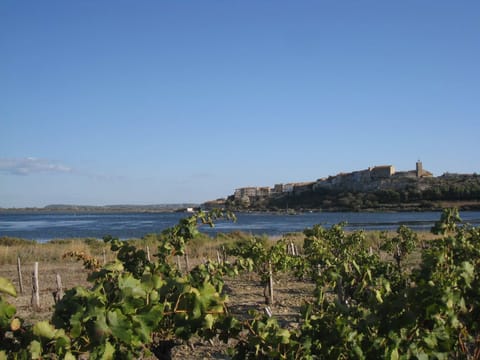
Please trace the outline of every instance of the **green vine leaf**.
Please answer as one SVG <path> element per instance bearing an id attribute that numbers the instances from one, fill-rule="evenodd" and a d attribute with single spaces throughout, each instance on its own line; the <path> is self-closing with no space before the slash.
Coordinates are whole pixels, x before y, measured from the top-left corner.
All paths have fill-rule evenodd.
<path id="1" fill-rule="evenodd" d="M 54 339 L 56 334 L 55 328 L 48 322 L 46 321 L 40 321 L 33 326 L 33 334 L 40 337 L 50 340 Z"/>
<path id="2" fill-rule="evenodd" d="M 2 293 L 10 295 L 16 297 L 17 295 L 15 287 L 12 282 L 5 278 L 4 277 L 0 277 L 0 293 Z"/>

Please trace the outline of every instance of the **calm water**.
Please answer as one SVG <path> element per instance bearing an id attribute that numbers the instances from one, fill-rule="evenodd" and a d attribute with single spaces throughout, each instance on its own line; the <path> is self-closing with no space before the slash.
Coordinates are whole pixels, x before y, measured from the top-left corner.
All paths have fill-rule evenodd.
<path id="1" fill-rule="evenodd" d="M 157 233 L 177 223 L 179 219 L 188 215 L 179 213 L 161 213 L 151 214 L 128 213 L 121 214 L 0 214 L 0 236 L 8 236 L 45 241 L 55 239 L 85 237 L 100 238 L 108 234 L 122 239 L 139 238 L 150 233 Z M 208 233 L 242 231 L 254 234 L 280 235 L 284 233 L 301 231 L 316 224 L 320 224 L 327 227 L 343 221 L 347 222 L 346 229 L 386 230 L 395 229 L 403 223 L 414 229 L 428 231 L 435 221 L 440 218 L 440 212 L 405 212 L 403 213 L 309 213 L 294 215 L 284 215 L 259 213 L 237 214 L 237 222 L 221 221 L 216 223 L 215 229 L 202 226 L 201 230 Z M 480 226 L 480 211 L 467 211 L 460 214 L 464 221 L 476 226 Z"/>

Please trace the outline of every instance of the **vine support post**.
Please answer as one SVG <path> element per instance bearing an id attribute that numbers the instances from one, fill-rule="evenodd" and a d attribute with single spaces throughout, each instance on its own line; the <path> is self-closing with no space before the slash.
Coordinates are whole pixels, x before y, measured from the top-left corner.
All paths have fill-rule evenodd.
<path id="1" fill-rule="evenodd" d="M 151 256 L 149 247 L 147 244 L 146 249 L 146 253 L 147 259 L 150 263 L 151 261 Z"/>
<path id="2" fill-rule="evenodd" d="M 190 267 L 188 254 L 185 250 L 184 258 L 185 262 L 186 270 L 187 274 L 190 270 Z"/>
<path id="3" fill-rule="evenodd" d="M 17 256 L 17 269 L 19 284 L 20 293 L 23 294 L 24 292 L 23 281 L 21 267 L 21 263 L 20 256 Z"/>
<path id="4" fill-rule="evenodd" d="M 217 257 L 217 261 L 220 265 L 221 262 L 221 259 L 219 251 L 217 249 L 216 253 Z"/>
<path id="5" fill-rule="evenodd" d="M 396 262 L 397 266 L 399 272 L 401 272 L 401 268 L 402 252 L 400 248 L 399 244 L 396 244 L 396 249 L 394 254 L 394 258 Z"/>
<path id="6" fill-rule="evenodd" d="M 269 282 L 269 304 L 272 304 L 272 306 L 274 302 L 273 287 L 273 282 L 272 265 L 270 260 L 268 263 Z"/>
<path id="7" fill-rule="evenodd" d="M 337 297 L 340 304 L 345 304 L 345 296 L 344 292 L 343 281 L 342 277 L 339 277 L 339 278 L 336 285 L 337 287 Z"/>
<path id="8" fill-rule="evenodd" d="M 62 299 L 64 295 L 61 277 L 59 273 L 56 273 L 56 290 L 53 294 L 55 303 L 57 303 Z"/>
<path id="9" fill-rule="evenodd" d="M 105 265 L 107 261 L 106 260 L 106 251 L 107 250 L 103 249 L 103 264 Z"/>
<path id="10" fill-rule="evenodd" d="M 293 256 L 297 256 L 298 255 L 296 247 L 294 243 L 293 244 L 293 240 L 290 244 L 291 248 L 291 253 Z"/>
<path id="11" fill-rule="evenodd" d="M 181 272 L 182 270 L 180 259 L 180 256 L 178 255 L 176 255 L 176 262 L 178 270 Z"/>
<path id="12" fill-rule="evenodd" d="M 34 269 L 32 275 L 32 295 L 31 304 L 34 310 L 35 311 L 39 311 L 40 307 L 39 285 L 38 274 L 38 262 L 34 262 Z"/>

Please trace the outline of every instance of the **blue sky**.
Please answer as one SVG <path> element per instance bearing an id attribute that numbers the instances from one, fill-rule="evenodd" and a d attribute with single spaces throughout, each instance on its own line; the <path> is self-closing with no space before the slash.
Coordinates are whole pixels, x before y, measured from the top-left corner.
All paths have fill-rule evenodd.
<path id="1" fill-rule="evenodd" d="M 272 186 L 276 183 L 313 180 L 322 177 L 384 164 L 393 164 L 399 170 L 411 170 L 419 158 L 435 176 L 446 172 L 479 173 L 480 95 L 480 3 L 476 1 L 281 1 L 128 1 L 124 0 L 32 1 L 2 0 L 0 6 L 0 207 L 43 206 L 49 204 L 140 204 L 200 202 L 230 195 L 236 188 L 246 186 Z"/>

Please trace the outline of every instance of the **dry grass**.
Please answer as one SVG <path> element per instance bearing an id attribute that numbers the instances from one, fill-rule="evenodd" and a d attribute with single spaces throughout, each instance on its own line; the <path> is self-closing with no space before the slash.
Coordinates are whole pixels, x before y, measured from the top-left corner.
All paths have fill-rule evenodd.
<path id="1" fill-rule="evenodd" d="M 9 238 L 2 238 L 0 241 L 0 265 L 16 264 L 19 256 L 22 263 L 44 262 L 48 263 L 61 261 L 64 254 L 72 251 L 79 252 L 83 252 L 90 256 L 103 257 L 103 250 L 108 250 L 108 248 L 103 242 L 90 239 L 77 239 L 57 240 L 46 243 L 38 243 L 34 241 L 27 241 L 27 240 L 11 242 L 7 240 Z"/>

